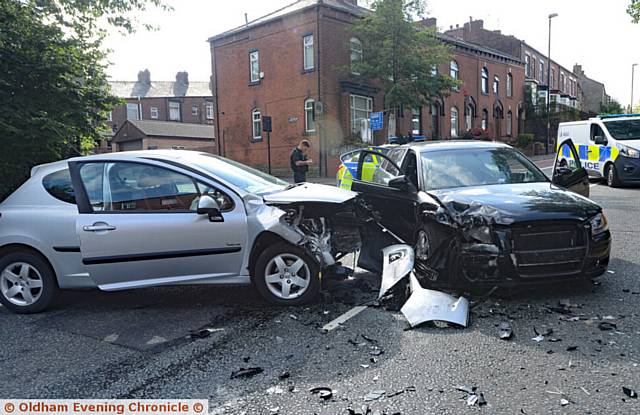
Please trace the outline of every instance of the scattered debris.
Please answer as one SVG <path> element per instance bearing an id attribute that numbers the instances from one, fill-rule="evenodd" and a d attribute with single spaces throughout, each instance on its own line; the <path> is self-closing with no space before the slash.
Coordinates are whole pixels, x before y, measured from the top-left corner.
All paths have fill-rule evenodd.
<path id="1" fill-rule="evenodd" d="M 402 313 L 408 321 L 412 328 L 429 321 L 445 321 L 465 327 L 468 325 L 469 303 L 465 297 L 456 298 L 448 294 L 437 291 L 422 288 L 419 282 L 413 273 L 410 276 L 411 295 L 408 300 L 401 309 Z"/>
<path id="2" fill-rule="evenodd" d="M 406 392 L 415 392 L 416 390 L 415 386 L 409 386 L 405 388 L 394 392 L 387 393 L 387 398 L 389 398 L 402 394 Z"/>
<path id="3" fill-rule="evenodd" d="M 382 299 L 389 290 L 393 287 L 401 280 L 411 273 L 414 266 L 414 250 L 408 245 L 394 245 L 382 249 L 383 261 L 383 267 L 382 278 L 378 300 Z"/>
<path id="4" fill-rule="evenodd" d="M 625 394 L 626 395 L 631 398 L 636 399 L 638 398 L 638 395 L 636 391 L 632 389 L 626 387 L 622 387 L 622 389 Z"/>
<path id="5" fill-rule="evenodd" d="M 590 394 L 584 387 L 580 387 L 580 388 L 586 395 L 590 396 Z"/>
<path id="6" fill-rule="evenodd" d="M 290 314 L 289 317 L 294 320 L 298 320 L 298 317 L 296 315 L 292 314 Z"/>
<path id="7" fill-rule="evenodd" d="M 279 380 L 283 380 L 288 378 L 290 377 L 290 373 L 287 371 L 283 371 L 278 377 Z"/>
<path id="8" fill-rule="evenodd" d="M 270 395 L 275 394 L 282 394 L 284 393 L 284 389 L 283 389 L 279 386 L 273 386 L 269 388 L 268 388 L 266 392 Z"/>
<path id="9" fill-rule="evenodd" d="M 237 371 L 232 372 L 230 379 L 239 378 L 248 378 L 254 376 L 263 372 L 264 370 L 260 367 L 252 367 L 250 368 L 241 368 Z"/>
<path id="10" fill-rule="evenodd" d="M 361 334 L 360 336 L 365 340 L 371 343 L 377 343 L 377 340 L 367 336 L 368 335 Z"/>
<path id="11" fill-rule="evenodd" d="M 379 356 L 385 353 L 384 352 L 384 351 L 380 349 L 376 348 L 377 349 L 371 350 L 369 354 L 372 356 Z"/>
<path id="12" fill-rule="evenodd" d="M 574 351 L 578 349 L 578 346 L 568 346 L 566 350 L 569 351 Z"/>
<path id="13" fill-rule="evenodd" d="M 570 401 L 564 398 L 561 398 L 560 401 L 561 406 L 565 406 L 569 405 Z"/>
<path id="14" fill-rule="evenodd" d="M 615 271 L 611 270 L 607 270 L 607 272 L 611 274 L 615 274 Z"/>
<path id="15" fill-rule="evenodd" d="M 386 392 L 383 390 L 375 390 L 373 391 L 368 393 L 363 399 L 367 402 L 377 400 L 385 395 Z"/>
<path id="16" fill-rule="evenodd" d="M 598 328 L 603 331 L 608 331 L 617 330 L 617 325 L 614 323 L 603 321 L 598 324 Z"/>
<path id="17" fill-rule="evenodd" d="M 459 385 L 454 388 L 457 390 L 465 393 L 468 395 L 466 401 L 468 406 L 476 406 L 474 405 L 483 406 L 487 404 L 487 403 L 483 393 L 481 392 L 477 392 L 477 387 L 470 387 L 463 385 Z"/>
<path id="18" fill-rule="evenodd" d="M 540 335 L 537 336 L 531 339 L 537 342 L 540 342 L 544 340 L 544 336 Z"/>
<path id="19" fill-rule="evenodd" d="M 553 333 L 553 331 L 551 328 L 547 328 L 544 332 L 539 332 L 535 326 L 534 325 L 533 330 L 536 335 L 537 336 L 531 339 L 535 341 L 539 342 L 543 341 L 545 337 Z"/>
<path id="20" fill-rule="evenodd" d="M 500 339 L 505 340 L 510 340 L 513 336 L 513 331 L 509 323 L 507 322 L 501 322 L 499 328 L 499 333 Z"/>
<path id="21" fill-rule="evenodd" d="M 196 339 L 203 339 L 209 337 L 212 333 L 221 331 L 225 331 L 224 330 L 223 328 L 204 328 L 196 330 L 192 330 L 189 335 L 189 338 Z"/>
<path id="22" fill-rule="evenodd" d="M 321 399 L 326 400 L 330 399 L 333 396 L 334 392 L 331 388 L 327 387 L 315 387 L 308 390 L 313 394 L 317 394 Z"/>

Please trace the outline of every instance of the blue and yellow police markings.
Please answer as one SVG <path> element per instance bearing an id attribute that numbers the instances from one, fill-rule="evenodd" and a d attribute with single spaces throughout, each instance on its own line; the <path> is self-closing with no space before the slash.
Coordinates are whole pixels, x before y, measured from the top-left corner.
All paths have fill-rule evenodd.
<path id="1" fill-rule="evenodd" d="M 615 161 L 620 151 L 615 147 L 595 145 L 578 145 L 577 147 L 578 155 L 583 166 L 588 170 L 601 171 L 601 169 L 607 161 Z M 561 157 L 568 160 L 570 165 L 574 165 L 575 163 L 569 144 L 563 144 L 561 150 Z"/>

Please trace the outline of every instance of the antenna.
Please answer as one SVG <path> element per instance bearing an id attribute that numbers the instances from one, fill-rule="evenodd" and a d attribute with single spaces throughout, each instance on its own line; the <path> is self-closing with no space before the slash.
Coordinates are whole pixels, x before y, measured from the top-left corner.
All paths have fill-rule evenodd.
<path id="1" fill-rule="evenodd" d="M 248 13 L 245 12 L 244 14 L 245 20 L 245 25 L 248 25 Z"/>

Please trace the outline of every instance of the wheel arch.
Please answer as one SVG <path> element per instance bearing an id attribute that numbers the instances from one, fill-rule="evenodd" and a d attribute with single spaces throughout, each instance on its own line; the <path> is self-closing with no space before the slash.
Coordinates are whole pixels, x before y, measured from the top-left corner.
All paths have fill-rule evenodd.
<path id="1" fill-rule="evenodd" d="M 290 245 L 294 245 L 279 235 L 273 232 L 269 231 L 263 231 L 256 237 L 250 252 L 249 258 L 248 269 L 251 276 L 255 276 L 255 268 L 257 260 L 259 253 L 267 247 L 277 242 L 281 242 Z"/>
<path id="2" fill-rule="evenodd" d="M 10 252 L 21 251 L 26 251 L 34 254 L 44 261 L 47 266 L 49 267 L 51 272 L 53 273 L 56 284 L 59 289 L 60 285 L 55 268 L 51 262 L 46 256 L 45 254 L 38 249 L 30 245 L 22 243 L 10 243 L 0 246 L 0 259 Z"/>

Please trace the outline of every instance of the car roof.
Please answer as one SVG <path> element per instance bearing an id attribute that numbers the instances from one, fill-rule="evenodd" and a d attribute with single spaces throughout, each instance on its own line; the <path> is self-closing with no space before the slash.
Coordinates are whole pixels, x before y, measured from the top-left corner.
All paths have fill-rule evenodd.
<path id="1" fill-rule="evenodd" d="M 107 153 L 76 157 L 69 159 L 69 161 L 79 161 L 81 162 L 103 160 L 115 160 L 120 159 L 127 160 L 139 158 L 157 158 L 169 160 L 176 160 L 189 158 L 199 154 L 203 154 L 202 152 L 185 150 L 141 150 L 139 151 L 130 151 Z"/>
<path id="2" fill-rule="evenodd" d="M 509 145 L 501 142 L 476 140 L 470 140 L 449 140 L 435 141 L 415 142 L 402 145 L 400 148 L 409 148 L 421 153 L 426 152 L 448 150 L 471 149 L 503 148 L 512 148 Z"/>

